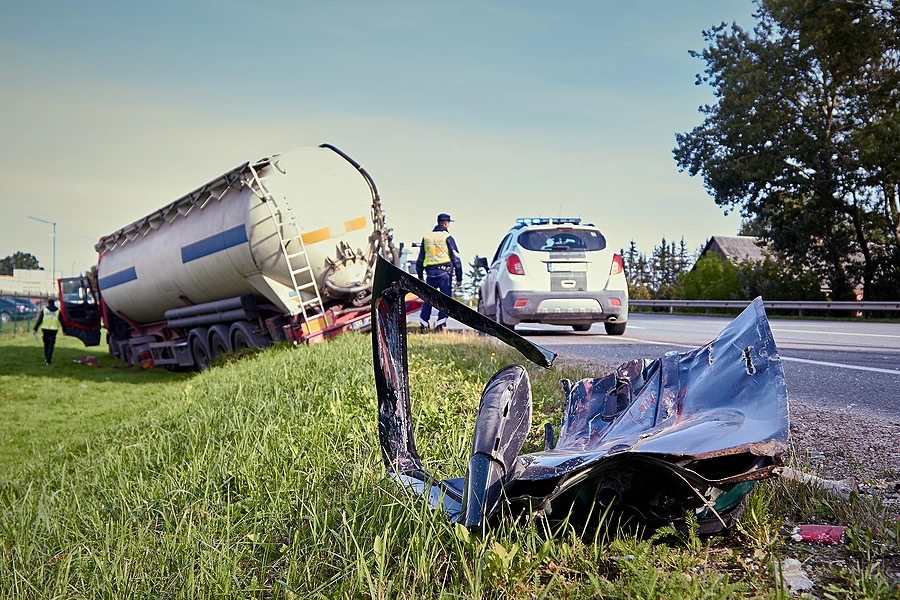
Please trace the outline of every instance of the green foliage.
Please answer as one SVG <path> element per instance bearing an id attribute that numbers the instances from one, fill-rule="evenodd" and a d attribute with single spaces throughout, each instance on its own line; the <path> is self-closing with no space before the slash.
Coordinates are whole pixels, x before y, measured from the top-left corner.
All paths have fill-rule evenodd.
<path id="1" fill-rule="evenodd" d="M 649 258 L 637 249 L 635 242 L 631 240 L 628 251 L 621 250 L 629 287 L 629 299 L 674 299 L 678 297 L 678 284 L 679 276 L 691 267 L 692 255 L 688 252 L 683 236 L 678 246 L 673 242 L 669 242 L 663 237 L 659 245 L 655 246 Z"/>
<path id="2" fill-rule="evenodd" d="M 898 11 L 894 0 L 876 3 L 811 0 L 758 0 L 757 26 L 751 31 L 723 23 L 703 33 L 709 45 L 701 52 L 690 53 L 705 62 L 705 71 L 696 82 L 714 87 L 717 103 L 699 108 L 704 121 L 690 132 L 677 134 L 674 156 L 679 168 L 694 176 L 702 174 L 705 186 L 718 204 L 728 210 L 739 208 L 759 232 L 795 262 L 826 281 L 836 299 L 849 298 L 857 281 L 864 283 L 866 299 L 871 299 L 880 281 L 897 282 L 900 277 L 900 207 L 898 201 L 900 138 L 896 134 L 900 120 L 900 76 Z"/>
<path id="3" fill-rule="evenodd" d="M 0 260 L 0 275 L 14 275 L 14 269 L 30 269 L 35 270 L 42 269 L 36 257 L 29 253 L 16 252 L 11 255 L 9 255 Z"/>
<path id="4" fill-rule="evenodd" d="M 720 300 L 741 299 L 743 295 L 743 286 L 737 267 L 732 261 L 723 260 L 720 254 L 714 252 L 710 252 L 698 260 L 693 270 L 683 273 L 680 279 L 683 299 Z"/>
<path id="5" fill-rule="evenodd" d="M 487 272 L 482 268 L 476 267 L 474 261 L 467 265 L 471 268 L 465 274 L 462 286 L 458 288 L 454 288 L 454 297 L 464 303 L 470 306 L 474 306 L 478 301 L 480 293 L 480 286 Z"/>

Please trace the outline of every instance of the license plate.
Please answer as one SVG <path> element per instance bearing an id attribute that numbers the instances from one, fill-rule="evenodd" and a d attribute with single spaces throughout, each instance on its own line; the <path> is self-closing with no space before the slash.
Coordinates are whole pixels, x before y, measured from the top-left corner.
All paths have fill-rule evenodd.
<path id="1" fill-rule="evenodd" d="M 371 317 L 368 316 L 362 319 L 351 323 L 351 329 L 355 331 L 371 326 Z"/>
<path id="2" fill-rule="evenodd" d="M 548 272 L 558 273 L 561 272 L 587 272 L 587 264 L 580 262 L 552 262 L 547 264 Z"/>

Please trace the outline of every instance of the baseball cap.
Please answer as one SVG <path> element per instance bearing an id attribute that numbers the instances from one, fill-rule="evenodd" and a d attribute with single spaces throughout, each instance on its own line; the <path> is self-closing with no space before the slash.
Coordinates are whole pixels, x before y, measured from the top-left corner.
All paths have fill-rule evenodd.
<path id="1" fill-rule="evenodd" d="M 451 219 L 449 214 L 444 213 L 440 213 L 437 217 L 437 222 L 446 221 L 453 222 L 453 220 Z"/>

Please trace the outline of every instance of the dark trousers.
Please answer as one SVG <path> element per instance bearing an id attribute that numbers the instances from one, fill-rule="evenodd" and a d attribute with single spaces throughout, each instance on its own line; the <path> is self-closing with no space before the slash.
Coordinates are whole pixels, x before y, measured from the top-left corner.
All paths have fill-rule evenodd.
<path id="1" fill-rule="evenodd" d="M 435 268 L 430 268 L 425 270 L 426 279 L 426 283 L 439 290 L 446 295 L 452 297 L 452 281 L 451 274 L 443 270 Z M 432 308 L 429 304 L 424 302 L 420 314 L 420 322 L 427 327 L 431 318 Z M 447 315 L 439 310 L 436 326 L 444 325 L 447 320 Z"/>
<path id="2" fill-rule="evenodd" d="M 48 365 L 51 362 L 57 334 L 57 330 L 47 329 L 41 329 L 42 335 L 45 359 L 45 361 Z"/>

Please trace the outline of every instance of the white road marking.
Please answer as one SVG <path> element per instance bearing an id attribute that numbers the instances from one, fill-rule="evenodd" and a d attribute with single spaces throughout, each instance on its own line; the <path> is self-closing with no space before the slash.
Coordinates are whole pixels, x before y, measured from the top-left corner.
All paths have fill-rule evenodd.
<path id="1" fill-rule="evenodd" d="M 795 329 L 771 328 L 773 332 L 810 333 L 808 334 L 831 335 L 841 335 L 867 337 L 880 337 L 900 339 L 900 335 L 882 334 L 875 334 L 855 333 L 831 331 L 793 330 Z"/>
<path id="2" fill-rule="evenodd" d="M 879 368 L 821 361 L 780 356 L 783 362 L 792 362 L 856 370 L 898 375 L 900 375 L 900 370 L 885 369 Z M 649 344 L 674 346 L 688 348 L 696 348 L 699 346 L 666 342 L 643 340 L 639 340 L 631 338 L 625 338 L 631 341 L 640 342 Z"/>
<path id="3" fill-rule="evenodd" d="M 783 361 L 817 365 L 833 367 L 889 374 L 900 375 L 900 370 L 895 370 L 844 364 L 795 358 L 785 357 L 781 357 Z"/>

